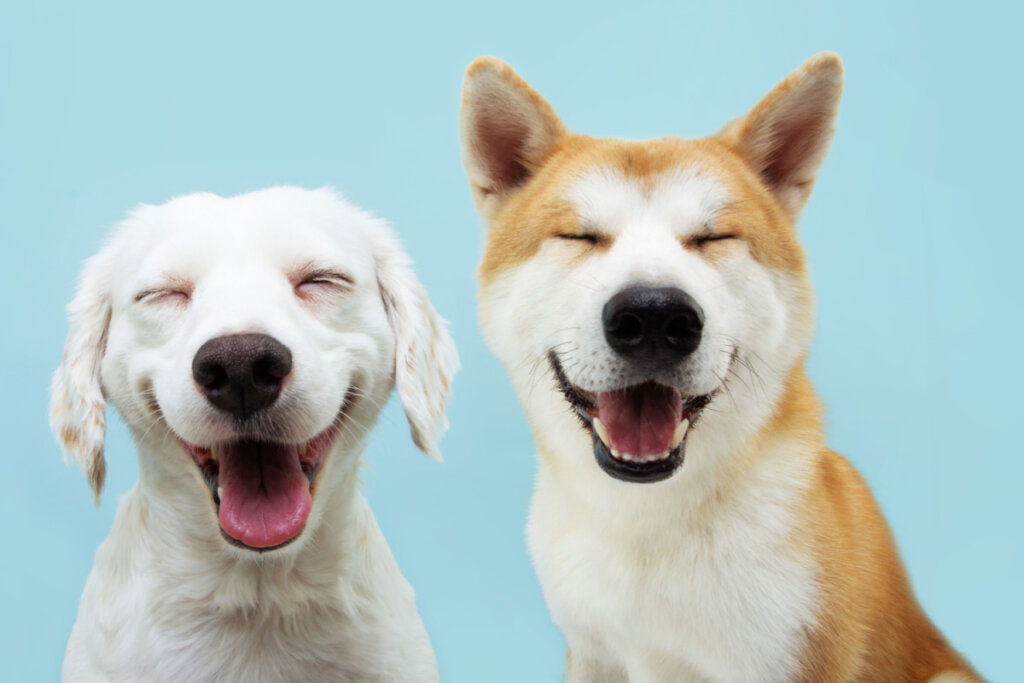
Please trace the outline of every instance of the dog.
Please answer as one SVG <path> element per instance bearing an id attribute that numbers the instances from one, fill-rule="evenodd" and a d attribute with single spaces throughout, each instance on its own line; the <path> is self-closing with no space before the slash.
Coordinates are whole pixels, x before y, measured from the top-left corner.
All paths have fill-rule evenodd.
<path id="1" fill-rule="evenodd" d="M 477 209 L 488 231 L 479 271 L 479 314 L 485 338 L 508 372 L 536 439 L 539 464 L 528 524 L 528 545 L 553 619 L 566 636 L 568 681 L 971 681 L 978 677 L 931 623 L 914 597 L 888 527 L 860 475 L 823 443 L 821 407 L 805 373 L 804 360 L 812 326 L 812 296 L 805 258 L 794 228 L 833 136 L 843 77 L 841 59 L 827 52 L 806 61 L 745 115 L 707 139 L 601 140 L 568 132 L 550 105 L 509 67 L 493 57 L 476 59 L 466 74 L 460 118 L 461 153 Z"/>
<path id="2" fill-rule="evenodd" d="M 139 481 L 120 503 L 111 533 L 99 549 L 84 590 L 63 665 L 64 681 L 437 681 L 437 664 L 413 597 L 357 485 L 360 459 L 369 431 L 393 387 L 397 388 L 416 446 L 437 460 L 447 395 L 458 363 L 455 346 L 390 228 L 330 191 L 278 187 L 227 198 L 209 194 L 185 195 L 158 206 L 141 206 L 119 225 L 109 243 L 87 262 L 69 309 L 70 325 L 64 356 L 52 382 L 51 425 L 68 457 L 82 466 L 98 503 L 104 483 L 105 401 L 110 401 L 128 425 L 139 454 Z"/>

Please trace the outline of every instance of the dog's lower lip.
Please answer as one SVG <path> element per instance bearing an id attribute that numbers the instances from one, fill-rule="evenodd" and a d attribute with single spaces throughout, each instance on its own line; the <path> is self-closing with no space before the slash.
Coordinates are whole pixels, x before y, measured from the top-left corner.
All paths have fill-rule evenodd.
<path id="1" fill-rule="evenodd" d="M 664 480 L 672 476 L 683 463 L 685 456 L 685 440 L 669 452 L 666 457 L 648 462 L 640 462 L 623 460 L 611 454 L 607 446 L 595 434 L 593 438 L 594 455 L 599 465 L 604 472 L 617 479 L 633 483 L 652 483 Z"/>

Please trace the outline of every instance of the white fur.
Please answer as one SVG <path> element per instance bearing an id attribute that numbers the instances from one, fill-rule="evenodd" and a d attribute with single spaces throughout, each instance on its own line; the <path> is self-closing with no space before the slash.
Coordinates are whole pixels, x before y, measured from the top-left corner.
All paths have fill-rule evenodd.
<path id="1" fill-rule="evenodd" d="M 104 397 L 112 402 L 130 427 L 140 458 L 140 481 L 122 501 L 110 535 L 100 548 L 84 592 L 64 662 L 64 680 L 243 681 L 316 680 L 436 681 L 436 663 L 413 597 L 356 485 L 364 439 L 396 381 L 417 445 L 436 457 L 450 380 L 457 366 L 454 346 L 389 228 L 328 191 L 275 188 L 227 199 L 208 194 L 185 195 L 161 206 L 143 206 L 119 227 L 110 243 L 87 263 L 79 289 L 69 308 L 71 323 L 64 361 L 53 377 L 51 422 L 68 455 L 84 467 L 98 500 L 103 484 Z M 270 334 L 291 349 L 294 368 L 266 419 L 280 439 L 300 444 L 323 430 L 336 418 L 348 391 L 358 395 L 316 480 L 313 509 L 300 536 L 286 547 L 261 554 L 229 545 L 221 536 L 211 497 L 181 439 L 201 445 L 235 437 L 233 423 L 212 409 L 191 378 L 191 361 L 198 348 L 210 338 L 243 331 Z M 310 263 L 346 274 L 353 285 L 312 300 L 300 300 L 288 274 Z M 140 291 L 186 281 L 193 289 L 190 299 L 135 300 Z"/>
<path id="2" fill-rule="evenodd" d="M 563 250 L 579 249 L 579 242 L 548 240 L 530 260 L 499 275 L 481 290 L 481 315 L 485 335 L 510 374 L 542 452 L 528 528 L 529 544 L 553 619 L 566 634 L 571 654 L 570 681 L 788 680 L 797 670 L 805 629 L 814 622 L 816 591 L 814 563 L 789 551 L 798 503 L 807 484 L 810 445 L 794 434 L 772 443 L 755 456 L 744 444 L 769 414 L 809 335 L 807 306 L 795 282 L 758 264 L 743 245 L 715 266 L 682 246 L 681 237 L 706 229 L 729 197 L 722 182 L 694 166 L 665 174 L 647 194 L 626 178 L 601 167 L 585 174 L 566 192 L 584 224 L 591 222 L 615 239 L 609 250 L 583 259 L 567 258 Z M 701 344 L 684 367 L 663 379 L 695 395 L 724 386 L 688 438 L 685 463 L 671 479 L 655 484 L 626 484 L 604 474 L 594 461 L 590 439 L 554 385 L 545 355 L 554 348 L 571 383 L 589 391 L 607 390 L 639 381 L 603 341 L 601 307 L 616 292 L 636 284 L 676 286 L 691 294 L 706 314 Z M 728 365 L 734 348 L 739 347 L 739 361 Z"/>

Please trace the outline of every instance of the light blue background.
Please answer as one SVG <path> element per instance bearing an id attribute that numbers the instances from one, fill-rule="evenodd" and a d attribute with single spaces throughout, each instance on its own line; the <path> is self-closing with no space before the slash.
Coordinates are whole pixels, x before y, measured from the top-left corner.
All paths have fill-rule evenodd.
<path id="1" fill-rule="evenodd" d="M 818 326 L 809 365 L 828 406 L 829 442 L 865 472 L 893 526 L 922 603 L 952 641 L 992 680 L 1020 680 L 1022 624 L 1022 368 L 1021 74 L 1019 5 L 1008 3 L 710 3 L 706 4 L 487 2 L 457 4 L 230 3 L 28 3 L 0 8 L 0 208 L 3 320 L 0 408 L 5 451 L 0 509 L 0 678 L 12 681 L 54 681 L 93 553 L 109 529 L 117 501 L 136 478 L 133 448 L 117 419 L 108 437 L 109 476 L 103 505 L 97 512 L 79 470 L 64 466 L 46 424 L 48 376 L 60 358 L 66 325 L 63 312 L 80 265 L 129 207 L 203 189 L 229 195 L 274 184 L 331 185 L 396 224 L 438 309 L 451 320 L 465 368 L 457 378 L 443 466 L 417 455 L 393 400 L 369 450 L 365 489 L 402 568 L 415 589 L 446 681 L 553 681 L 561 679 L 565 644 L 546 611 L 525 550 L 522 533 L 534 468 L 531 438 L 502 370 L 484 347 L 476 327 L 473 272 L 483 240 L 457 153 L 457 114 L 463 70 L 479 54 L 502 56 L 547 96 L 571 128 L 601 136 L 705 135 L 741 113 L 811 54 L 830 48 L 845 57 L 847 82 L 838 135 L 801 225 L 817 289 Z"/>

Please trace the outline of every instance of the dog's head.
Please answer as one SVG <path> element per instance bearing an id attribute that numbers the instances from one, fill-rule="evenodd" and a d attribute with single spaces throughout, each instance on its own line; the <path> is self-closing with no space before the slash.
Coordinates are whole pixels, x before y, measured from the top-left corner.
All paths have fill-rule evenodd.
<path id="1" fill-rule="evenodd" d="M 69 307 L 70 327 L 63 361 L 54 374 L 51 397 L 51 425 L 67 455 L 83 467 L 98 501 L 104 482 L 105 399 L 112 401 L 130 428 L 142 454 L 140 474 L 148 489 L 208 509 L 206 521 L 218 520 L 224 540 L 242 547 L 265 550 L 288 544 L 318 518 L 317 493 L 354 469 L 361 442 L 392 388 L 396 385 L 416 443 L 429 456 L 438 457 L 438 441 L 445 425 L 444 407 L 457 363 L 454 346 L 389 227 L 327 191 L 276 188 L 229 198 L 206 194 L 185 195 L 160 206 L 142 206 L 120 225 L 109 244 L 86 263 L 78 291 Z"/>
<path id="2" fill-rule="evenodd" d="M 487 246 L 479 272 L 481 316 L 486 337 L 512 377 L 540 441 L 565 432 L 566 404 L 578 415 L 601 469 L 616 478 L 644 483 L 668 478 L 682 463 L 689 431 L 701 432 L 700 440 L 734 444 L 765 421 L 790 377 L 810 334 L 811 306 L 804 259 L 794 227 L 832 138 L 842 81 L 841 61 L 834 54 L 822 54 L 806 62 L 749 112 L 716 135 L 696 141 L 671 138 L 637 142 L 569 134 L 548 103 L 501 61 L 483 57 L 472 64 L 466 77 L 461 118 L 462 153 L 476 206 L 488 228 Z M 553 377 L 555 392 L 536 392 L 544 377 Z M 566 452 L 565 443 L 540 444 L 549 454 Z"/>

